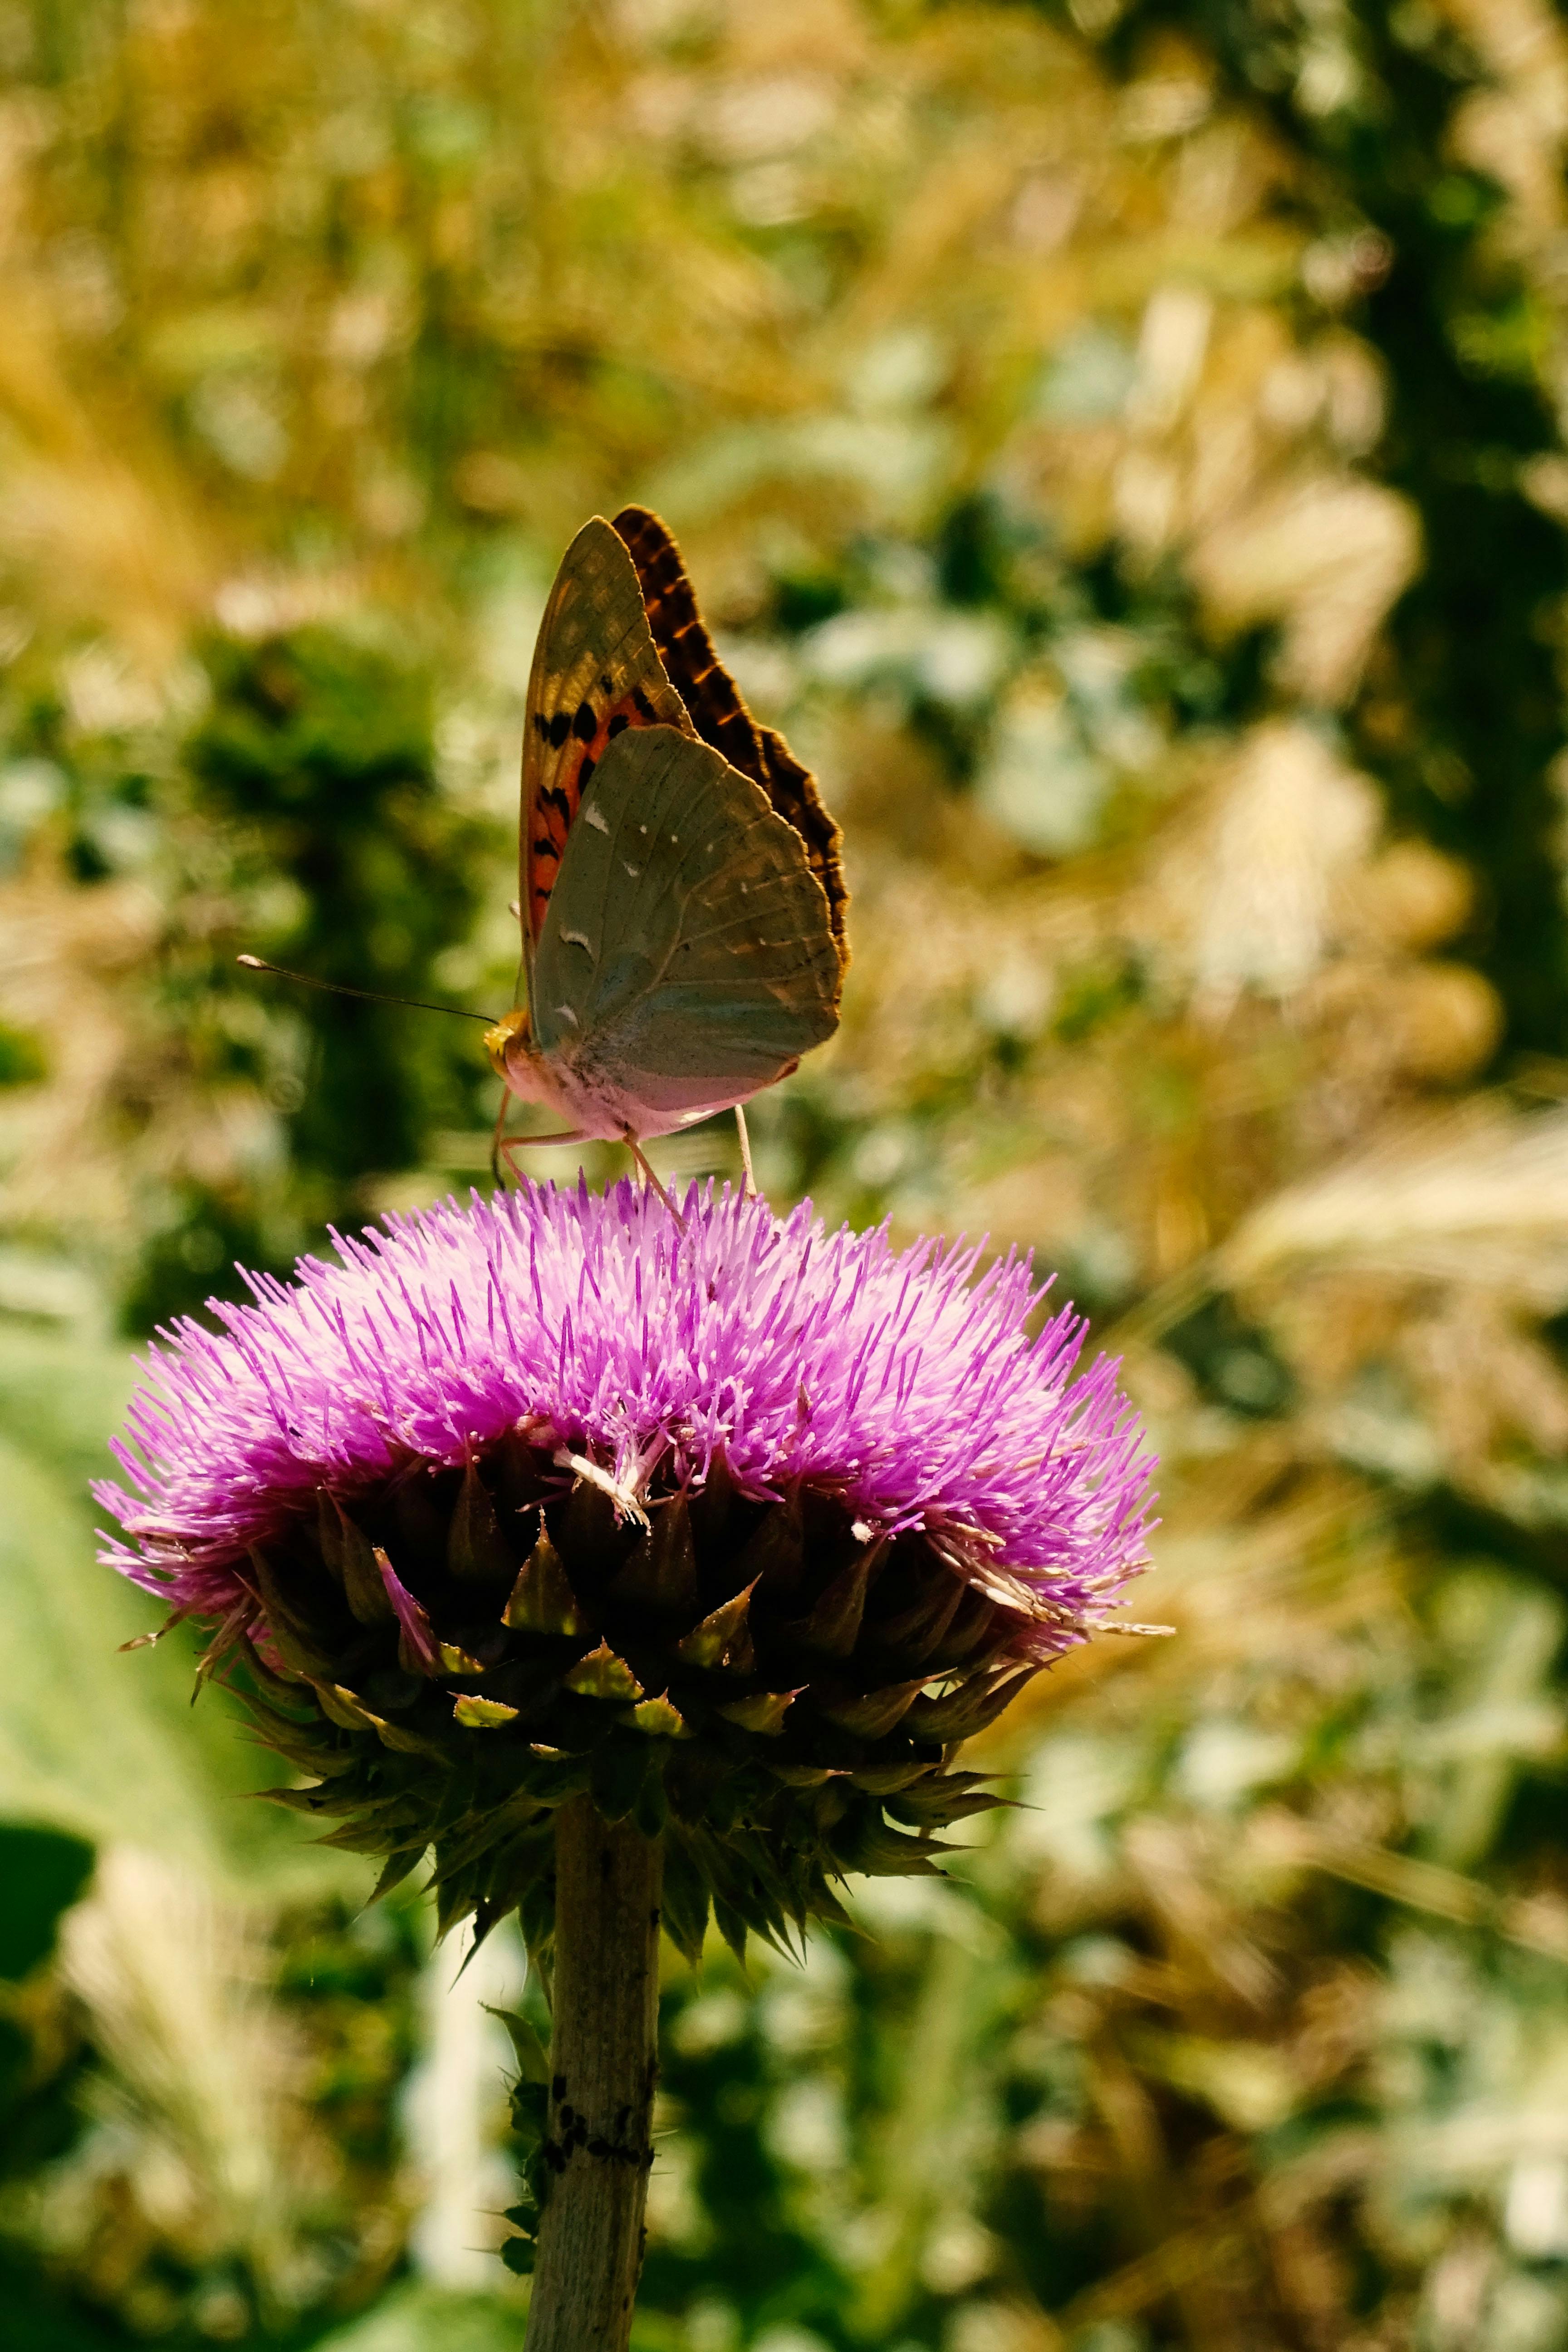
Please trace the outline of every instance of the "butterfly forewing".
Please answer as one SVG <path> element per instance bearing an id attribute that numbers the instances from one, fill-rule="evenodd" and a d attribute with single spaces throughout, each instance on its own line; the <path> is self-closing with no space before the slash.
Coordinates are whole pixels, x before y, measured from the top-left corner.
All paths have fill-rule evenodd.
<path id="1" fill-rule="evenodd" d="M 664 727 L 622 732 L 607 745 L 584 795 L 538 942 L 533 1033 L 543 1052 L 570 1067 L 577 1082 L 626 1103 L 626 1125 L 645 1135 L 744 1098 L 777 1078 L 837 1026 L 840 969 L 827 900 L 797 833 L 773 812 L 763 790 L 709 747 Z"/>
<path id="2" fill-rule="evenodd" d="M 636 571 L 621 537 L 600 517 L 580 530 L 563 560 L 542 623 L 529 684 L 523 749 L 520 866 L 525 954 L 536 947 L 584 790 L 609 743 L 628 729 L 663 724 L 691 737 L 695 730 L 655 648 Z"/>
<path id="3" fill-rule="evenodd" d="M 720 751 L 730 765 L 761 787 L 773 808 L 800 836 L 810 868 L 823 889 L 841 967 L 848 961 L 845 925 L 847 894 L 841 864 L 839 829 L 822 802 L 815 777 L 795 760 L 782 736 L 756 722 L 712 645 L 674 538 L 661 520 L 644 507 L 631 505 L 618 511 L 613 523 L 634 563 L 653 641 L 668 675 L 701 739 Z"/>

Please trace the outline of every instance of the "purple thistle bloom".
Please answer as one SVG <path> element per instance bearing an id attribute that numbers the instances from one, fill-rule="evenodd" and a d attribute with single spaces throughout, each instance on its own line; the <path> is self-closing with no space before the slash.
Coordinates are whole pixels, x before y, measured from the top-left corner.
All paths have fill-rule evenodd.
<path id="1" fill-rule="evenodd" d="M 874 1534 L 921 1532 L 936 1555 L 1016 1619 L 1016 1654 L 1034 1660 L 1057 1655 L 1094 1631 L 1144 1559 L 1151 1457 L 1108 1359 L 1076 1371 L 1085 1324 L 1068 1307 L 1026 1336 L 1037 1299 L 1029 1262 L 1012 1253 L 978 1275 L 982 1247 L 921 1243 L 895 1254 L 885 1232 L 826 1234 L 806 1203 L 781 1221 L 762 1199 L 692 1188 L 681 1233 L 655 1197 L 623 1181 L 601 1195 L 543 1186 L 388 1221 L 388 1231 L 337 1241 L 340 1263 L 301 1260 L 294 1286 L 250 1276 L 254 1306 L 215 1306 L 222 1334 L 185 1320 L 153 1349 L 117 1457 L 129 1482 L 95 1490 L 132 1541 L 109 1543 L 104 1559 L 183 1612 L 218 1619 L 246 1599 L 248 1553 L 314 1512 L 323 1488 L 349 1505 L 414 1462 L 460 1466 L 520 1426 L 561 1465 L 563 1489 L 589 1465 L 633 1510 L 650 1489 L 700 1488 L 719 1455 L 740 1494 L 761 1500 L 803 1487 L 831 1496 Z"/>

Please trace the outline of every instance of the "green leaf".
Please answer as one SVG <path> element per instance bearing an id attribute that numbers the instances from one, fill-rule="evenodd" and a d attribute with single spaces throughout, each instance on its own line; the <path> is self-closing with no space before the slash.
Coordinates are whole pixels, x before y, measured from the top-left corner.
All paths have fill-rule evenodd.
<path id="1" fill-rule="evenodd" d="M 516 1572 L 516 1556 L 502 1538 L 492 1499 L 472 1458 L 466 1463 L 463 1479 L 447 1531 L 447 1563 L 449 1573 L 459 1582 L 510 1582 Z"/>
<path id="2" fill-rule="evenodd" d="M 501 1702 L 469 1694 L 462 1694 L 456 1698 L 453 1712 L 456 1722 L 468 1728 L 496 1728 L 518 1718 L 519 1710 Z"/>
<path id="3" fill-rule="evenodd" d="M 449 1675 L 481 1675 L 487 1671 L 482 1662 L 456 1644 L 443 1641 L 437 1641 L 437 1653 L 443 1673 Z"/>
<path id="4" fill-rule="evenodd" d="M 318 1536 L 325 1564 L 342 1587 L 352 1614 L 359 1623 L 368 1626 L 393 1622 L 395 1612 L 377 1567 L 372 1542 L 331 1491 L 323 1487 L 318 1496 Z"/>
<path id="5" fill-rule="evenodd" d="M 907 1731 L 917 1740 L 947 1742 L 966 1739 L 993 1722 L 1024 1686 L 1042 1669 L 1037 1665 L 1016 1666 L 1008 1664 L 978 1676 L 940 1699 L 917 1698 L 905 1719 Z"/>
<path id="6" fill-rule="evenodd" d="M 788 1599 L 797 1591 L 804 1567 L 803 1514 L 799 1494 L 795 1492 L 771 1507 L 746 1546 L 738 1563 L 742 1574 L 750 1583 L 766 1578 L 769 1596 L 776 1601 Z"/>
<path id="7" fill-rule="evenodd" d="M 754 1658 L 748 1620 L 752 1586 L 749 1585 L 708 1615 L 677 1644 L 677 1654 L 687 1664 L 702 1669 L 721 1669 L 741 1673 L 750 1673 Z"/>
<path id="8" fill-rule="evenodd" d="M 502 1622 L 510 1628 L 566 1638 L 577 1635 L 587 1628 L 562 1559 L 543 1526 L 531 1555 L 521 1569 L 502 1614 Z"/>
<path id="9" fill-rule="evenodd" d="M 862 1738 L 878 1738 L 887 1736 L 903 1717 L 930 1676 L 921 1675 L 905 1683 L 890 1685 L 875 1691 L 833 1697 L 819 1694 L 816 1702 L 820 1712 L 827 1720 Z"/>
<path id="10" fill-rule="evenodd" d="M 312 1685 L 322 1711 L 331 1722 L 345 1729 L 380 1729 L 382 1721 L 354 1693 L 342 1685 L 321 1680 Z"/>
<path id="11" fill-rule="evenodd" d="M 373 1558 L 399 1622 L 398 1662 L 404 1672 L 434 1677 L 442 1671 L 439 1653 L 427 1612 L 400 1579 L 384 1548 L 373 1547 Z"/>
<path id="12" fill-rule="evenodd" d="M 793 1629 L 801 1643 L 831 1656 L 847 1657 L 855 1647 L 860 1631 L 866 1599 L 872 1575 L 884 1556 L 885 1546 L 879 1541 L 865 1545 L 853 1561 L 823 1591 L 808 1615 Z"/>
<path id="13" fill-rule="evenodd" d="M 937 1826 L 985 1811 L 1010 1808 L 1011 1801 L 994 1795 L 986 1775 L 971 1772 L 942 1773 L 929 1770 L 910 1784 L 886 1791 L 885 1811 L 913 1827 Z M 857 1787 L 868 1785 L 858 1773 L 855 1777 Z"/>
<path id="14" fill-rule="evenodd" d="M 610 1649 L 607 1642 L 602 1639 L 597 1647 L 571 1669 L 563 1678 L 566 1688 L 584 1696 L 622 1701 L 638 1701 L 644 1696 L 643 1688 L 625 1661 Z"/>
<path id="15" fill-rule="evenodd" d="M 763 1692 L 721 1705 L 716 1711 L 724 1719 L 746 1730 L 770 1737 L 782 1735 L 785 1715 L 795 1698 L 801 1696 L 805 1685 L 793 1690 L 774 1693 Z"/>
<path id="16" fill-rule="evenodd" d="M 383 1745 L 395 1752 L 426 1757 L 446 1767 L 453 1760 L 437 1741 L 398 1725 L 377 1718 L 374 1727 Z"/>
<path id="17" fill-rule="evenodd" d="M 684 1958 L 694 1967 L 700 1963 L 707 1930 L 710 1904 L 708 1881 L 686 1839 L 672 1834 L 667 1842 L 661 1908 L 663 1927 Z"/>
<path id="18" fill-rule="evenodd" d="M 523 2074 L 513 2087 L 510 2101 L 510 2114 L 513 2131 L 527 2153 L 542 2142 L 548 2125 L 550 2072 L 547 2056 L 542 2075 Z"/>
<path id="19" fill-rule="evenodd" d="M 937 1842 L 923 1836 L 908 1835 L 879 1819 L 868 1819 L 844 1832 L 835 1842 L 844 1868 L 871 1875 L 937 1875 L 934 1859 L 947 1851 Z"/>
<path id="20" fill-rule="evenodd" d="M 612 1588 L 614 1598 L 689 1618 L 699 1604 L 696 1557 L 686 1496 L 679 1495 L 652 1512 L 650 1524 L 615 1578 Z"/>
<path id="21" fill-rule="evenodd" d="M 328 1674 L 331 1657 L 290 1579 L 286 1579 L 263 1548 L 253 1544 L 248 1550 L 249 1575 L 261 1603 L 274 1647 L 289 1669 L 310 1679 Z"/>
<path id="22" fill-rule="evenodd" d="M 696 1736 L 666 1693 L 639 1702 L 631 1711 L 631 1721 L 638 1731 L 648 1737 L 661 1737 L 678 1739 L 689 1739 Z"/>
<path id="23" fill-rule="evenodd" d="M 426 1848 L 421 1847 L 393 1854 L 388 1857 L 368 1900 L 373 1904 L 378 1902 L 405 1880 L 423 1860 Z"/>
<path id="24" fill-rule="evenodd" d="M 503 2024 L 510 2039 L 521 2080 L 528 2084 L 547 2086 L 550 2079 L 550 2068 L 548 2053 L 533 2025 L 520 2012 L 485 2004 L 490 2013 Z"/>
<path id="25" fill-rule="evenodd" d="M 881 1619 L 865 1631 L 868 1643 L 878 1651 L 906 1654 L 912 1664 L 921 1663 L 935 1652 L 970 1589 L 952 1570 L 935 1566 L 927 1572 L 925 1587 L 912 1605 L 892 1616 Z"/>

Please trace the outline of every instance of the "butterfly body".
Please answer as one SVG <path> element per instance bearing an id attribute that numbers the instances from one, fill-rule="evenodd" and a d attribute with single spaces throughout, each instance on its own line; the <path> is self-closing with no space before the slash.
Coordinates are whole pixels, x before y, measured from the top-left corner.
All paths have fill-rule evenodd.
<path id="1" fill-rule="evenodd" d="M 572 542 L 547 605 L 531 673 L 525 725 L 520 899 L 529 1002 L 489 1034 L 492 1057 L 511 1093 L 551 1108 L 583 1137 L 632 1141 L 668 1132 L 743 1101 L 786 1073 L 836 1027 L 845 960 L 837 828 L 781 738 L 757 727 L 711 648 L 672 540 L 656 518 L 634 508 L 609 524 L 595 517 Z"/>
<path id="2" fill-rule="evenodd" d="M 651 1139 L 681 1129 L 751 1097 L 722 1087 L 718 1098 L 675 1112 L 648 1101 L 632 1074 L 612 1057 L 595 1055 L 580 1063 L 542 1055 L 526 1032 L 510 1038 L 499 1068 L 511 1094 L 550 1109 L 569 1125 L 573 1139 L 615 1141 Z M 797 1063 L 792 1061 L 774 1071 L 763 1084 L 789 1075 Z"/>

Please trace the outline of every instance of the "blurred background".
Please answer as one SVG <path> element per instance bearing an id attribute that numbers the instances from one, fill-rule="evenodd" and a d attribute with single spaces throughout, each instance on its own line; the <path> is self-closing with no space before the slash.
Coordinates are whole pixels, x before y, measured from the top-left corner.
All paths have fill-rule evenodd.
<path id="1" fill-rule="evenodd" d="M 744 691 L 816 767 L 847 834 L 854 950 L 841 1035 L 752 1115 L 762 1178 L 778 1203 L 1033 1246 L 1117 1353 L 1162 1450 L 1163 1524 L 1138 1608 L 1178 1638 L 1100 1644 L 1041 1682 L 986 1746 L 1018 1808 L 981 1825 L 944 1883 L 867 1882 L 854 1904 L 871 1937 L 820 1938 L 805 1967 L 672 1969 L 639 2352 L 1544 2352 L 1568 2345 L 1568 1684 L 1562 1661 L 1568 1491 L 1568 20 L 1544 0 L 3 0 L 0 58 L 0 2342 L 11 2352 L 138 2345 L 492 2352 L 521 2344 L 524 2291 L 494 2259 L 510 2193 L 497 2002 L 523 1979 L 503 1937 L 459 1984 L 416 1899 L 362 1911 L 366 1870 L 306 1845 L 215 1689 L 188 1709 L 190 1653 L 115 1654 L 152 1614 L 94 1562 L 86 1486 L 126 1398 L 137 1339 L 346 1224 L 485 1183 L 494 1089 L 468 1025 L 297 992 L 236 971 L 241 948 L 358 984 L 508 1007 L 521 701 L 543 591 L 585 515 L 641 498 L 669 519 Z M 734 1171 L 723 1122 L 661 1150 L 667 1175 Z"/>

